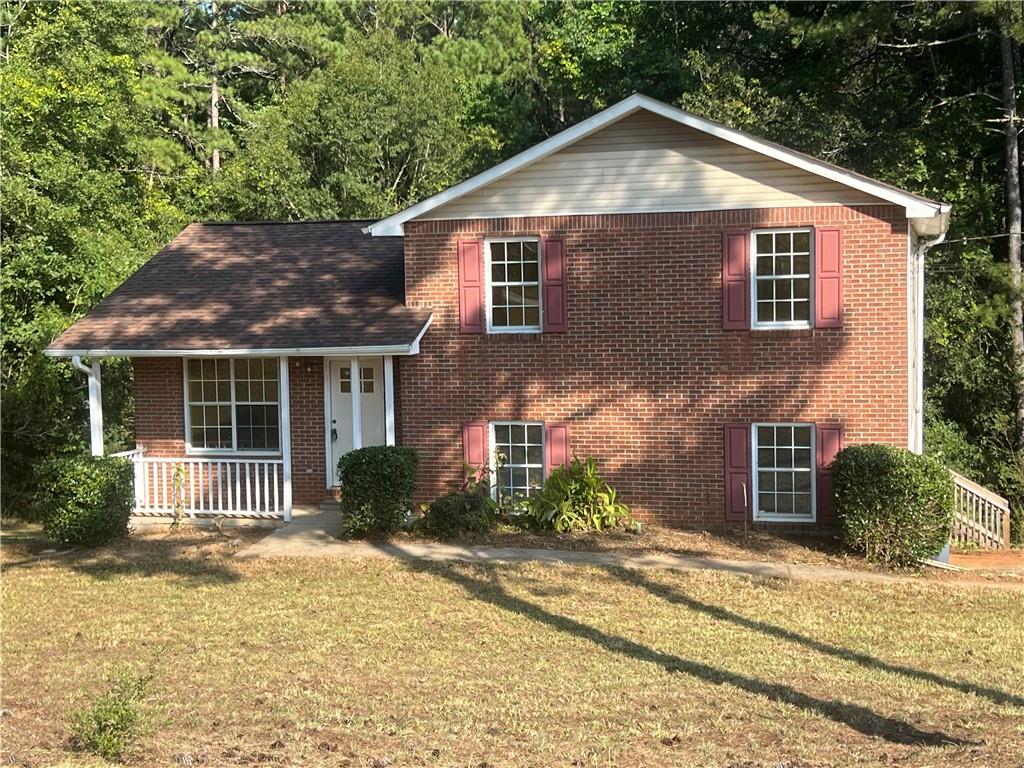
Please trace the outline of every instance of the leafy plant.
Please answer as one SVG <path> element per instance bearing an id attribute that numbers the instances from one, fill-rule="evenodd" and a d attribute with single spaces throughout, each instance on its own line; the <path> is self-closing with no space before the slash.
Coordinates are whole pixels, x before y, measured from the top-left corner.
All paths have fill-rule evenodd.
<path id="1" fill-rule="evenodd" d="M 349 536 L 385 535 L 398 530 L 407 519 L 415 486 L 418 457 L 415 449 L 399 446 L 374 446 L 355 450 L 343 455 L 339 462 L 338 469 L 341 486 L 342 533 Z"/>
<path id="2" fill-rule="evenodd" d="M 422 515 L 416 525 L 417 529 L 426 535 L 444 539 L 457 537 L 461 534 L 471 532 L 481 533 L 489 530 L 495 521 L 498 505 L 491 496 L 489 486 L 476 478 L 488 476 L 487 474 L 467 466 L 466 481 L 462 489 L 445 495 L 427 505 L 422 505 L 421 509 Z"/>
<path id="3" fill-rule="evenodd" d="M 128 524 L 134 500 L 134 474 L 131 462 L 122 458 L 73 455 L 50 460 L 39 471 L 37 502 L 44 514 L 44 529 L 48 538 L 63 545 L 82 546 L 100 546 L 128 533 Z"/>
<path id="4" fill-rule="evenodd" d="M 846 544 L 865 553 L 868 559 L 889 567 L 913 566 L 920 559 L 937 555 L 948 541 L 953 518 L 953 483 L 947 468 L 934 457 L 918 455 L 906 450 L 878 444 L 848 447 L 837 454 L 832 467 L 836 500 L 836 511 L 841 537 Z"/>
<path id="5" fill-rule="evenodd" d="M 556 468 L 550 472 L 543 487 L 529 499 L 528 512 L 536 527 L 552 529 L 558 532 L 577 531 L 602 531 L 630 521 L 629 507 L 617 500 L 617 493 L 598 473 L 596 463 L 591 457 L 581 460 L 574 456 L 567 466 Z"/>
<path id="6" fill-rule="evenodd" d="M 89 706 L 75 711 L 72 716 L 71 726 L 72 742 L 77 749 L 95 754 L 111 761 L 118 761 L 124 758 L 139 734 L 145 718 L 143 707 L 152 681 L 152 674 L 139 675 L 127 670 L 120 670 L 114 675 L 106 692 L 97 696 L 91 697 Z"/>

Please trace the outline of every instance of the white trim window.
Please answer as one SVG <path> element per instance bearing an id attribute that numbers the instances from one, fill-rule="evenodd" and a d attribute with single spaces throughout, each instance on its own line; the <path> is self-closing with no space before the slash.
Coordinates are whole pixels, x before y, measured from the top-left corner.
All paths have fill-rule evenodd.
<path id="1" fill-rule="evenodd" d="M 201 358 L 184 360 L 186 449 L 188 453 L 223 453 L 278 454 L 281 442 L 279 362 L 278 358 Z"/>
<path id="2" fill-rule="evenodd" d="M 816 518 L 815 489 L 815 444 L 814 425 L 805 423 L 765 424 L 753 424 L 752 431 L 754 520 L 775 521 L 813 522 Z"/>
<path id="3" fill-rule="evenodd" d="M 513 332 L 541 332 L 541 279 L 540 275 L 541 259 L 539 238 L 512 238 L 511 239 L 489 240 L 485 242 L 487 285 L 487 330 L 492 333 Z"/>
<path id="4" fill-rule="evenodd" d="M 542 487 L 544 479 L 544 424 L 539 422 L 492 422 L 490 426 L 491 464 L 495 468 L 494 481 L 494 496 L 499 502 L 510 501 L 514 507 Z"/>
<path id="5" fill-rule="evenodd" d="M 813 238 L 811 229 L 770 229 L 751 231 L 750 261 L 752 274 L 751 286 L 753 328 L 810 328 L 813 315 Z"/>

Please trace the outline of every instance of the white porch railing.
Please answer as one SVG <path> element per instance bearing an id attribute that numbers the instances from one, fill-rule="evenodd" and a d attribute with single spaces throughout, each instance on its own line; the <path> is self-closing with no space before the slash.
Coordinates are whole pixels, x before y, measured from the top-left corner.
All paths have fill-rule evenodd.
<path id="1" fill-rule="evenodd" d="M 1007 500 L 978 484 L 963 476 L 951 471 L 954 482 L 954 517 L 951 541 L 954 546 L 972 545 L 985 549 L 1010 548 L 1010 512 Z"/>
<path id="2" fill-rule="evenodd" d="M 259 518 L 288 518 L 284 489 L 284 461 L 280 459 L 265 459 L 176 457 L 146 457 L 143 448 L 115 454 L 132 460 L 135 470 L 135 514 L 142 516 L 161 516 L 182 514 L 191 518 L 217 516 Z"/>

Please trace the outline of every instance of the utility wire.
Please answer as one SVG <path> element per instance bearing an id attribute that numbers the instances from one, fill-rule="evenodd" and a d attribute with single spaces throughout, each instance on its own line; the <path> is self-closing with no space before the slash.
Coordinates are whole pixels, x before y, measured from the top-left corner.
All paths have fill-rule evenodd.
<path id="1" fill-rule="evenodd" d="M 978 240 L 987 240 L 1005 237 L 1009 237 L 1011 233 L 1000 233 L 998 234 L 968 237 L 944 241 L 932 247 L 940 247 L 946 245 Z"/>

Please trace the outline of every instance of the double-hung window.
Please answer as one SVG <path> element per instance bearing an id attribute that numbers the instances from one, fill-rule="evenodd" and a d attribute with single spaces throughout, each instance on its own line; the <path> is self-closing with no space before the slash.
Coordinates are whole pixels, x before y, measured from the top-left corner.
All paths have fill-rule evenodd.
<path id="1" fill-rule="evenodd" d="M 487 293 L 487 310 L 488 332 L 535 332 L 541 330 L 540 271 L 540 245 L 538 239 L 487 240 L 486 247 L 487 258 L 486 271 L 489 282 Z"/>
<path id="2" fill-rule="evenodd" d="M 496 496 L 499 501 L 509 501 L 514 507 L 530 496 L 543 485 L 544 461 L 543 424 L 526 422 L 493 422 L 491 426 L 492 465 L 495 469 L 494 484 Z"/>
<path id="3" fill-rule="evenodd" d="M 810 424 L 753 424 L 754 488 L 754 520 L 807 522 L 815 520 L 815 475 L 814 426 Z"/>
<path id="4" fill-rule="evenodd" d="M 187 447 L 192 452 L 220 452 L 277 453 L 280 449 L 280 412 L 279 363 L 277 358 L 246 358 L 232 359 L 216 358 L 212 359 L 189 359 L 185 361 L 186 391 L 186 429 Z"/>
<path id="5" fill-rule="evenodd" d="M 813 241 L 811 229 L 755 230 L 751 233 L 752 242 L 751 249 L 753 328 L 802 328 L 811 327 L 813 293 L 812 289 Z"/>

